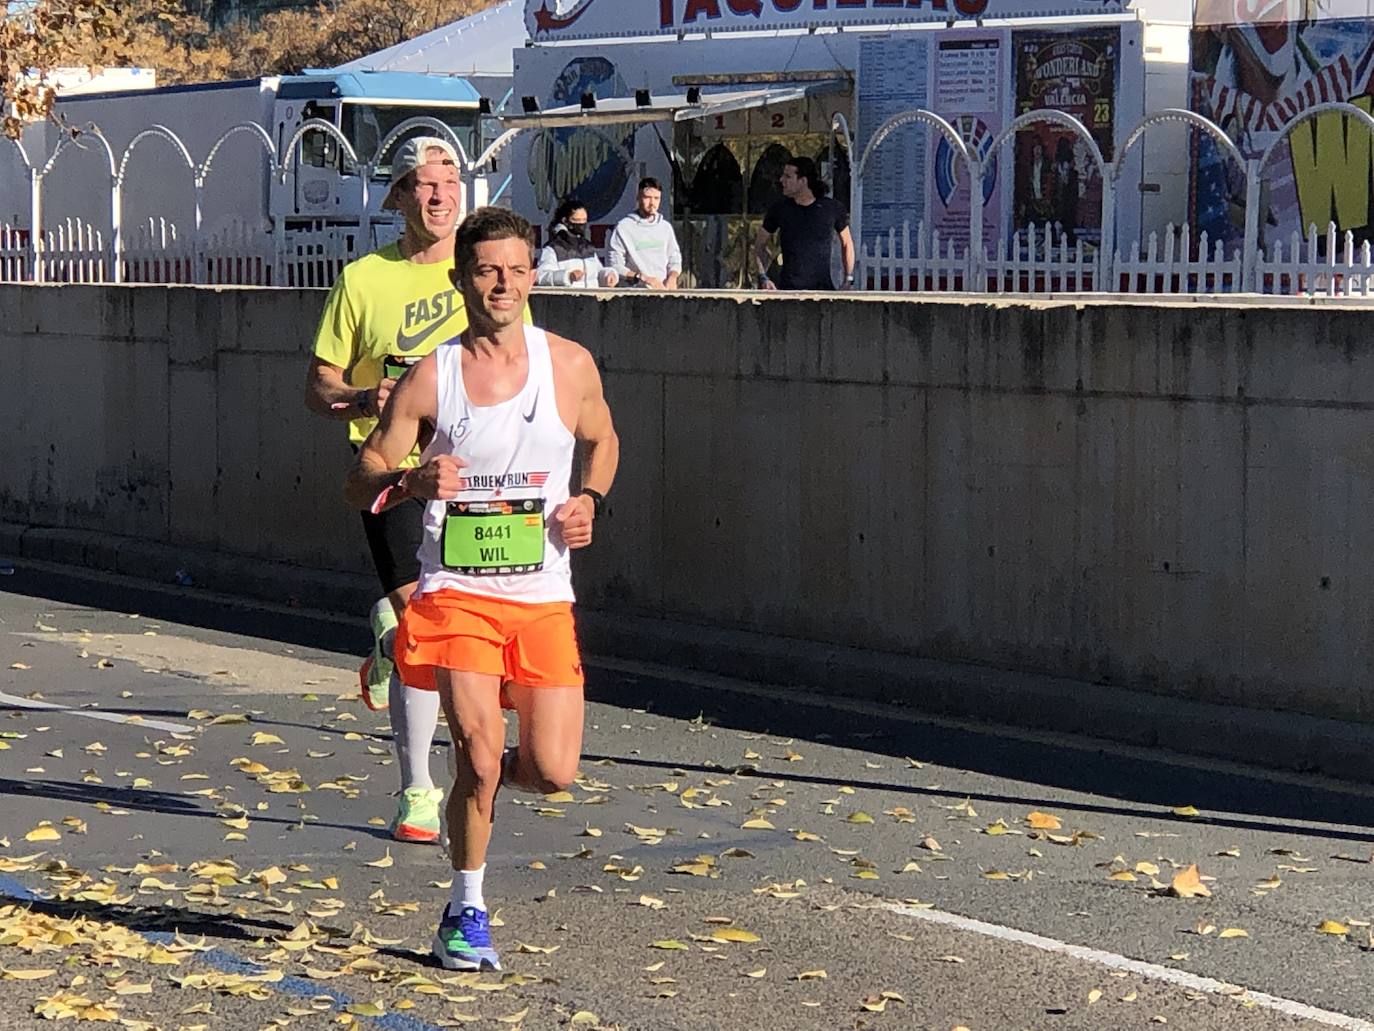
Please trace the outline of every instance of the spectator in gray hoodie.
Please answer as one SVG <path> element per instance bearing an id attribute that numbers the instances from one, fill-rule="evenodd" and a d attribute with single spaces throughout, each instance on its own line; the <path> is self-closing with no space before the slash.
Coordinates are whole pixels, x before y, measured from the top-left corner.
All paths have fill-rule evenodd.
<path id="1" fill-rule="evenodd" d="M 621 219 L 614 228 L 608 244 L 608 254 L 611 265 L 627 285 L 642 285 L 654 289 L 675 289 L 682 266 L 681 252 L 672 226 L 659 212 L 663 192 L 656 178 L 646 177 L 640 181 L 637 192 L 637 211 Z"/>
<path id="2" fill-rule="evenodd" d="M 536 272 L 536 286 L 614 287 L 620 279 L 613 269 L 604 267 L 593 244 L 588 237 L 588 210 L 582 202 L 575 198 L 567 198 L 557 206 L 551 225 L 548 244 L 540 250 Z"/>

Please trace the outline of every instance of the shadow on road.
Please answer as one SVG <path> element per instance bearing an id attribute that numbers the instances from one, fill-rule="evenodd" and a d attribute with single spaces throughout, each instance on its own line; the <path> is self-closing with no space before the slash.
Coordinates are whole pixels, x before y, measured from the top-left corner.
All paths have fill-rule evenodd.
<path id="1" fill-rule="evenodd" d="M 1129 756 L 1089 742 L 1046 743 L 1010 736 L 994 727 L 975 730 L 923 723 L 919 711 L 893 709 L 890 717 L 857 714 L 828 706 L 822 697 L 807 694 L 784 700 L 704 688 L 672 679 L 607 671 L 589 661 L 587 699 L 685 720 L 699 718 L 718 727 L 828 744 L 1023 782 L 1028 790 L 1021 796 L 971 795 L 975 799 L 1045 805 L 1052 801 L 1036 795 L 1036 785 L 1100 796 L 1103 802 L 1052 803 L 1062 809 L 1159 816 L 1176 806 L 1193 805 L 1205 815 L 1183 822 L 1321 835 L 1337 840 L 1374 841 L 1374 793 L 1281 782 L 1219 768 L 1177 765 L 1167 753 L 1158 758 Z M 282 642 L 358 656 L 371 644 L 364 622 L 261 606 L 184 589 L 152 588 L 48 569 L 22 568 L 2 586 L 7 592 L 114 611 L 133 611 L 172 623 Z M 950 793 L 897 783 L 864 786 L 936 796 Z M 0 781 L 0 793 L 33 793 L 33 782 Z M 756 774 L 795 781 L 808 779 L 789 769 Z M 148 804 L 121 793 L 120 805 Z M 653 765 L 646 760 L 619 758 L 620 762 Z M 324 733 L 343 732 L 340 728 L 311 727 Z M 1329 824 L 1341 829 L 1313 829 L 1310 824 Z M 843 781 L 857 787 L 866 782 L 849 777 Z M 71 791 L 76 786 L 54 785 L 54 790 Z M 351 828 L 380 837 L 372 828 Z"/>
<path id="2" fill-rule="evenodd" d="M 204 937 L 229 942 L 257 943 L 265 938 L 284 937 L 293 930 L 293 925 L 285 922 L 242 915 L 220 915 L 161 903 L 148 907 L 103 903 L 86 900 L 68 900 L 36 899 L 9 893 L 4 883 L 0 883 L 0 900 L 10 899 L 37 913 L 65 920 L 83 918 L 104 923 L 113 923 L 140 934 L 176 931 L 186 938 Z M 373 943 L 370 948 L 393 959 L 426 965 L 424 960 L 411 951 Z M 330 926 L 327 919 L 316 924 L 336 940 L 351 938 L 349 930 Z"/>
<path id="3" fill-rule="evenodd" d="M 1084 740 L 1078 745 L 1042 743 L 1004 734 L 994 727 L 975 730 L 923 723 L 919 712 L 894 710 L 891 719 L 834 709 L 815 696 L 799 695 L 786 701 L 692 687 L 667 679 L 595 669 L 588 674 L 588 699 L 670 718 L 702 721 L 715 727 L 819 743 L 891 756 L 904 766 L 907 757 L 929 764 L 1024 782 L 1028 790 L 1017 796 L 971 794 L 972 799 L 1161 818 L 1174 808 L 1190 804 L 1205 814 L 1197 818 L 1173 817 L 1180 823 L 1298 833 L 1361 842 L 1374 842 L 1374 798 L 1353 785 L 1351 791 L 1275 781 L 1239 772 L 1175 764 L 1168 752 L 1156 759 L 1124 755 Z M 909 783 L 876 783 L 859 776 L 848 778 L 808 778 L 791 769 L 738 770 L 752 776 L 964 798 L 970 793 L 915 788 Z M 1102 803 L 1079 803 L 1045 798 L 1034 791 L 1038 785 L 1105 797 Z M 642 758 L 613 757 L 617 762 L 661 766 Z M 1333 824 L 1350 830 L 1312 828 L 1312 824 Z M 1209 815 L 1217 813 L 1247 814 L 1255 819 Z"/>
<path id="4" fill-rule="evenodd" d="M 190 799 L 173 793 L 148 789 L 136 789 L 47 780 L 18 780 L 0 777 L 0 796 L 40 797 L 71 804 L 103 805 L 111 808 L 217 820 L 226 817 L 226 812 L 201 805 Z M 311 819 L 307 825 L 364 834 L 387 841 L 393 840 L 389 832 L 366 824 L 336 823 Z M 301 820 L 253 812 L 251 821 L 256 824 L 273 824 L 285 827 L 298 825 Z"/>

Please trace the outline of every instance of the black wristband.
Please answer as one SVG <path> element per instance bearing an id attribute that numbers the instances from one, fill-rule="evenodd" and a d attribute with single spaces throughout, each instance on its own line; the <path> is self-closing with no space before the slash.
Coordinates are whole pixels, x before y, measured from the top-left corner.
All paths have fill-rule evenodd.
<path id="1" fill-rule="evenodd" d="M 604 504 L 605 499 L 604 495 L 593 489 L 584 487 L 579 491 L 579 495 L 584 495 L 589 497 L 593 502 L 593 519 L 599 518 Z"/>
<path id="2" fill-rule="evenodd" d="M 371 389 L 365 389 L 355 397 L 355 402 L 361 414 L 365 417 L 370 418 L 376 415 L 372 399 L 372 393 Z"/>

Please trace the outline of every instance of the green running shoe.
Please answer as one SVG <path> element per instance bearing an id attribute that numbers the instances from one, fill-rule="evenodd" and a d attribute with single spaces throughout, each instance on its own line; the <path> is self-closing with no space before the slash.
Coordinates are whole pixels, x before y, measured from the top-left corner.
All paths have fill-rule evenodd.
<path id="1" fill-rule="evenodd" d="M 394 840 L 417 843 L 432 843 L 438 841 L 440 829 L 439 804 L 444 798 L 442 789 L 411 788 L 403 791 L 399 803 L 397 814 L 391 825 L 391 832 Z"/>
<path id="2" fill-rule="evenodd" d="M 447 906 L 432 945 L 432 952 L 441 965 L 447 970 L 476 971 L 485 968 L 500 972 L 501 968 L 498 954 L 491 944 L 488 915 L 477 907 L 466 906 L 454 915 Z"/>
<path id="3" fill-rule="evenodd" d="M 374 648 L 372 653 L 364 662 L 359 672 L 361 695 L 366 706 L 373 711 L 386 710 L 389 704 L 389 686 L 394 666 L 391 656 L 397 620 L 393 606 L 387 598 L 383 598 L 374 605 L 370 615 L 370 623 L 374 638 Z"/>

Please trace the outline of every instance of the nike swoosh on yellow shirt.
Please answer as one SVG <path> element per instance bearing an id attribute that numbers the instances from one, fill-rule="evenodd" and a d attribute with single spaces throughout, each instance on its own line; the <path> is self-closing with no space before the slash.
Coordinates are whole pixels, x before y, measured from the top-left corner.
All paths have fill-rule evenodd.
<path id="1" fill-rule="evenodd" d="M 396 336 L 396 348 L 402 352 L 409 352 L 418 348 L 438 330 L 447 320 L 447 315 L 413 334 L 406 334 L 404 329 L 398 329 Z"/>

